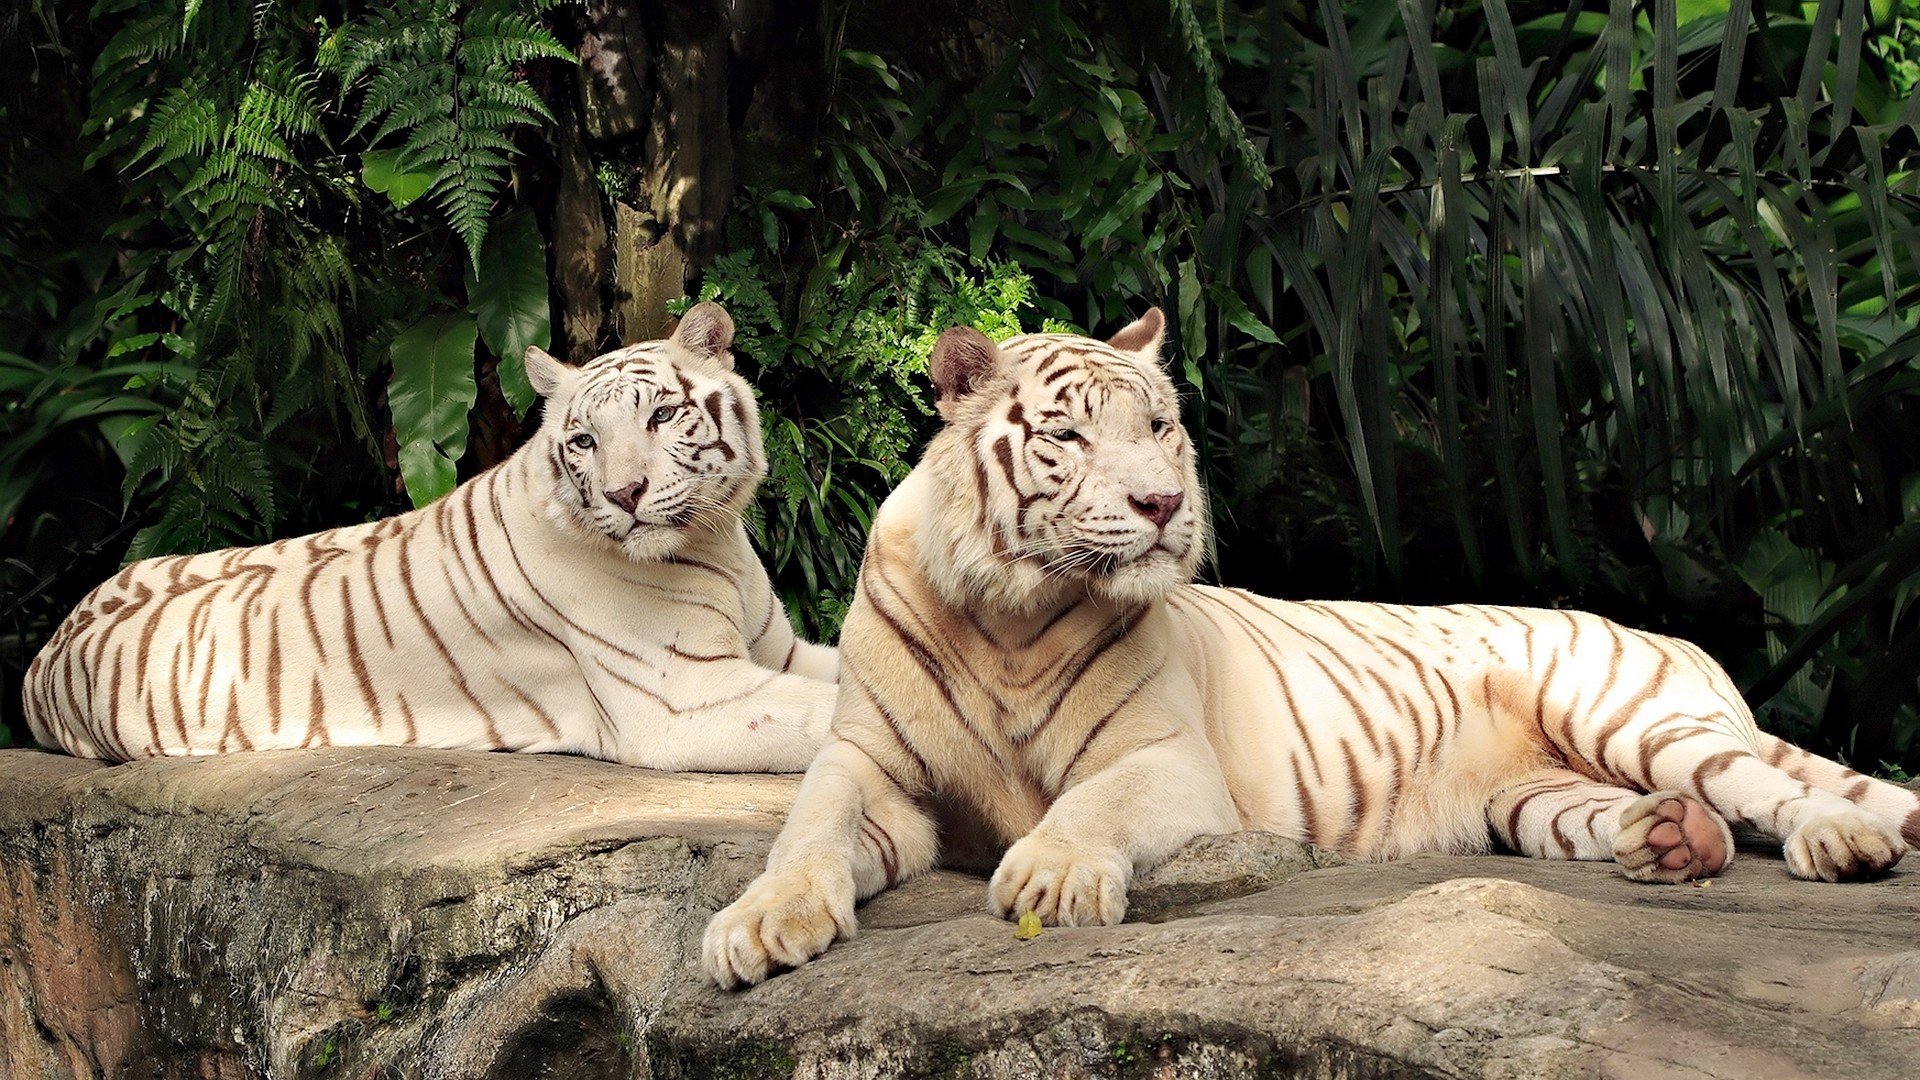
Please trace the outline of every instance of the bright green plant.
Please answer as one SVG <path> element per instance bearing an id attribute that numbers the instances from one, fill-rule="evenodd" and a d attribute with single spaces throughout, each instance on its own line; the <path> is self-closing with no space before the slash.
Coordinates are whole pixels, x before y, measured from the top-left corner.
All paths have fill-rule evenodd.
<path id="1" fill-rule="evenodd" d="M 467 449 L 467 411 L 475 404 L 475 336 L 499 356 L 502 388 L 518 411 L 531 404 L 519 354 L 547 335 L 545 253 L 530 214 L 511 215 L 489 233 L 517 128 L 551 118 L 517 73 L 517 64 L 571 55 L 537 21 L 538 4 L 396 2 L 349 10 L 337 26 L 312 3 L 250 7 L 217 3 L 137 6 L 94 63 L 93 111 L 86 130 L 100 139 L 92 157 L 120 170 L 130 211 L 181 241 L 164 266 L 132 264 L 119 315 L 134 322 L 179 328 L 137 335 L 134 353 L 191 373 L 160 416 L 120 433 L 129 501 L 151 485 L 163 509 L 132 545 L 131 557 L 262 539 L 282 516 L 275 499 L 310 458 L 297 452 L 301 426 L 321 424 L 304 438 L 329 438 L 345 426 L 377 461 L 378 430 L 364 386 L 391 365 L 388 399 L 400 473 L 416 505 L 445 494 Z M 464 279 L 447 274 L 431 253 L 448 230 L 466 250 L 473 270 Z M 427 241 L 414 254 L 386 241 L 410 234 Z M 243 56 L 241 64 L 208 62 L 221 54 Z M 440 220 L 419 217 L 430 203 Z"/>
<path id="2" fill-rule="evenodd" d="M 438 205 L 479 269 L 484 238 L 515 147 L 508 135 L 514 126 L 555 122 L 551 111 L 514 71 L 517 64 L 544 58 L 572 62 L 573 54 L 532 16 L 555 3 L 460 3 L 453 0 L 393 0 L 342 26 L 320 46 L 316 66 L 337 76 L 344 93 L 358 90 L 359 104 L 348 138 L 366 135 L 368 147 L 382 148 L 394 136 L 404 136 L 397 147 L 370 152 L 370 166 L 391 175 L 383 182 L 397 204 L 426 196 Z"/>
<path id="3" fill-rule="evenodd" d="M 720 258 L 709 270 L 699 298 L 723 301 L 739 326 L 735 350 L 761 398 L 770 476 L 754 508 L 754 537 L 770 559 L 777 586 L 810 635 L 827 638 L 837 635 L 877 503 L 911 468 L 911 456 L 934 424 L 925 364 L 940 329 L 964 323 L 1001 338 L 1021 331 L 1035 316 L 1030 278 L 1011 264 L 978 265 L 955 249 L 880 233 L 841 238 L 787 290 L 775 285 L 768 246 L 745 249 Z"/>

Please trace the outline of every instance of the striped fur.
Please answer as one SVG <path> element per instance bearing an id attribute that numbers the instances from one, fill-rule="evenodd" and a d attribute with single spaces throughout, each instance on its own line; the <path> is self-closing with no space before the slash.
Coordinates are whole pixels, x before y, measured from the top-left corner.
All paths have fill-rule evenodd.
<path id="1" fill-rule="evenodd" d="M 977 335 L 949 331 L 932 361 L 947 426 L 877 517 L 841 643 L 844 668 L 832 742 L 812 765 L 763 875 L 708 925 L 703 965 L 723 987 L 754 983 L 854 932 L 853 904 L 945 859 L 999 858 L 988 890 L 992 911 L 1065 925 L 1114 923 L 1124 916 L 1128 880 L 1196 835 L 1245 828 L 1273 831 L 1366 859 L 1508 847 L 1533 857 L 1614 860 L 1633 879 L 1675 882 L 1717 872 L 1733 854 L 1727 819 L 1783 839 L 1792 874 L 1830 880 L 1878 874 L 1920 839 L 1920 799 L 1759 733 L 1732 682 L 1699 648 L 1579 613 L 1492 607 L 1279 602 L 1235 590 L 1184 585 L 1198 561 L 1203 501 L 1185 434 L 1155 422 L 1173 415 L 1174 390 L 1157 363 L 1160 317 L 1154 312 L 1108 344 L 1047 334 L 1016 337 L 995 348 Z M 1168 492 L 1185 498 L 1167 518 Z"/>
<path id="2" fill-rule="evenodd" d="M 79 755 L 117 760 L 260 749 L 380 744 L 577 753 L 654 768 L 799 771 L 826 737 L 838 669 L 834 650 L 798 642 L 749 545 L 739 515 L 765 469 L 756 408 L 749 387 L 731 371 L 731 321 L 714 304 L 690 310 L 674 339 L 621 348 L 576 369 L 529 349 L 528 373 L 547 402 L 541 429 L 511 458 L 430 505 L 397 517 L 260 546 L 130 564 L 76 607 L 32 664 L 25 679 L 25 711 L 37 741 Z"/>

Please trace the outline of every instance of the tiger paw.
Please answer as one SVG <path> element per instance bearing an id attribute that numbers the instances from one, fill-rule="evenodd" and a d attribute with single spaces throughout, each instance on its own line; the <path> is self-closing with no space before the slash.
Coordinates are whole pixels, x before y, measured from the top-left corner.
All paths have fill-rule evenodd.
<path id="1" fill-rule="evenodd" d="M 702 948 L 702 966 L 711 979 L 725 990 L 757 985 L 777 970 L 795 968 L 825 951 L 834 941 L 853 937 L 858 927 L 854 913 L 854 886 L 850 874 L 826 872 L 766 872 L 754 881 L 739 899 L 715 915 L 706 927 Z"/>
<path id="2" fill-rule="evenodd" d="M 1861 810 L 1844 810 L 1812 818 L 1795 829 L 1786 840 L 1784 852 L 1790 873 L 1799 878 L 1832 882 L 1868 879 L 1884 873 L 1906 854 L 1907 845 L 1892 823 Z"/>
<path id="3" fill-rule="evenodd" d="M 1130 866 L 1121 859 L 1077 849 L 1057 840 L 1030 835 L 1010 846 L 989 883 L 989 907 L 997 916 L 1013 919 L 1032 911 L 1045 925 L 1060 926 L 1112 925 L 1121 922 L 1125 914 Z"/>
<path id="4" fill-rule="evenodd" d="M 1630 880 L 1675 884 L 1719 873 L 1733 857 L 1734 845 L 1730 829 L 1720 816 L 1698 800 L 1676 791 L 1653 792 L 1633 802 L 1621 814 L 1620 829 L 1614 844 L 1614 858 Z"/>

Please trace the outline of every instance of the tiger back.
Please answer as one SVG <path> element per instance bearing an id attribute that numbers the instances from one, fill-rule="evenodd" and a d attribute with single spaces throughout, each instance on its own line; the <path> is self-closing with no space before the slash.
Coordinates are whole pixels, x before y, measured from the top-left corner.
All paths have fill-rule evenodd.
<path id="1" fill-rule="evenodd" d="M 653 768 L 798 771 L 823 741 L 835 692 L 835 650 L 798 641 L 747 539 L 740 515 L 766 468 L 752 391 L 731 369 L 732 320 L 716 304 L 691 308 L 672 339 L 632 345 L 573 368 L 530 348 L 526 371 L 546 404 L 540 428 L 515 454 L 432 504 L 394 517 L 256 547 L 146 560 L 128 566 L 81 601 L 31 664 L 24 685 L 24 708 L 36 741 L 82 756 L 111 759 L 316 746 L 393 745 L 578 753 Z"/>
<path id="2" fill-rule="evenodd" d="M 1060 925 L 1104 925 L 1124 918 L 1130 879 L 1197 835 L 1244 829 L 1270 830 L 1363 859 L 1506 848 L 1541 858 L 1611 860 L 1633 880 L 1677 883 L 1719 873 L 1734 855 L 1729 819 L 1779 838 L 1794 876 L 1831 881 L 1877 876 L 1920 840 L 1920 797 L 1762 734 L 1728 676 L 1696 647 L 1580 613 L 1495 607 L 1286 602 L 1190 583 L 1204 551 L 1206 500 L 1159 351 L 1163 325 L 1157 310 L 1107 342 L 1050 333 L 993 342 L 966 328 L 943 334 L 929 363 L 946 425 L 876 517 L 841 641 L 843 685 L 831 742 L 814 762 L 762 876 L 708 924 L 702 962 L 716 983 L 738 987 L 804 961 L 855 930 L 854 903 L 948 858 L 986 855 L 990 911 Z"/>

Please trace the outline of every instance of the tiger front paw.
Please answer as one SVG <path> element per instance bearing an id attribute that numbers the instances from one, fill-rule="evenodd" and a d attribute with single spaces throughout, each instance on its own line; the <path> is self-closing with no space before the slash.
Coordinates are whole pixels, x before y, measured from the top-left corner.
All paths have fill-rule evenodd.
<path id="1" fill-rule="evenodd" d="M 1861 810 L 1847 810 L 1814 817 L 1793 830 L 1785 842 L 1784 853 L 1790 873 L 1798 878 L 1831 882 L 1869 879 L 1883 874 L 1904 856 L 1908 847 L 1893 823 Z"/>
<path id="2" fill-rule="evenodd" d="M 1614 848 L 1615 860 L 1629 879 L 1649 882 L 1678 883 L 1718 874 L 1733 857 L 1733 837 L 1724 819 L 1700 801 L 1677 791 L 1662 791 L 1646 795 L 1629 805 L 1622 813 Z"/>
<path id="3" fill-rule="evenodd" d="M 777 970 L 795 968 L 823 952 L 837 940 L 852 938 L 857 930 L 854 885 L 850 874 L 825 871 L 768 871 L 755 880 L 739 899 L 712 917 L 703 936 L 702 965 L 709 977 L 725 990 L 757 985 Z"/>
<path id="4" fill-rule="evenodd" d="M 999 917 L 1015 919 L 1031 910 L 1045 925 L 1064 926 L 1112 925 L 1121 922 L 1125 915 L 1130 867 L 1125 861 L 1108 855 L 1081 850 L 1057 840 L 1030 835 L 1013 844 L 997 867 L 989 886 L 989 907 Z"/>

